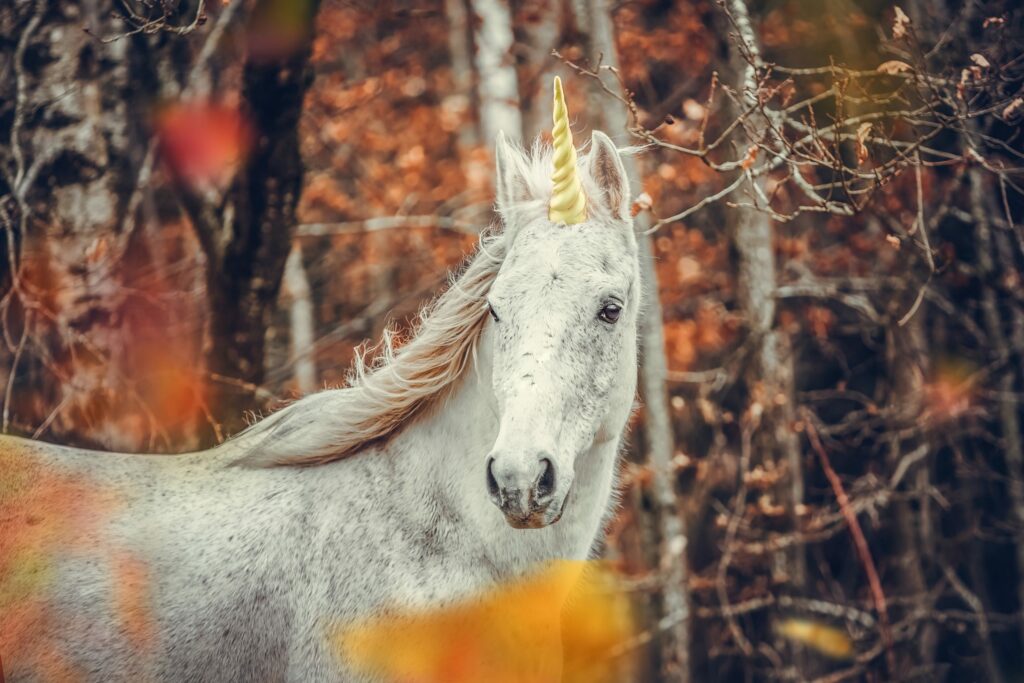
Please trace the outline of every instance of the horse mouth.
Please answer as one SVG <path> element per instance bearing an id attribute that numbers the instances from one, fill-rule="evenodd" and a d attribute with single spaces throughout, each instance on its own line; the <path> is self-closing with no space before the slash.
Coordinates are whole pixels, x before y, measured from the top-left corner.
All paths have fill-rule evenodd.
<path id="1" fill-rule="evenodd" d="M 563 517 L 566 496 L 556 508 L 551 503 L 538 507 L 533 507 L 525 514 L 517 510 L 503 510 L 505 519 L 509 526 L 515 529 L 539 529 L 554 525 Z"/>

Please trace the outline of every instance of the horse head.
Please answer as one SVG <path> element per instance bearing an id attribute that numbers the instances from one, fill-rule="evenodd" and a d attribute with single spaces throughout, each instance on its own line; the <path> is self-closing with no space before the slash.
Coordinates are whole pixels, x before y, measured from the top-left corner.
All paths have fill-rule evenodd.
<path id="1" fill-rule="evenodd" d="M 492 358 L 492 381 L 499 422 L 497 438 L 486 459 L 485 478 L 488 494 L 514 528 L 542 528 L 560 520 L 581 461 L 595 444 L 620 438 L 635 394 L 637 330 L 640 295 L 637 252 L 630 209 L 630 185 L 617 149 L 605 134 L 594 131 L 589 151 L 580 162 L 573 144 L 560 83 L 555 79 L 554 148 L 546 170 L 499 135 L 496 148 L 497 206 L 503 220 L 507 253 L 487 296 L 491 319 L 486 338 Z"/>

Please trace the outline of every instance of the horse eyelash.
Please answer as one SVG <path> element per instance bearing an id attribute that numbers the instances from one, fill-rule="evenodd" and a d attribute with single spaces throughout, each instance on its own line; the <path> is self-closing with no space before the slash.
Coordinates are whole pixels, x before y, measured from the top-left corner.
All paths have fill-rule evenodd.
<path id="1" fill-rule="evenodd" d="M 487 304 L 487 308 L 494 322 L 500 322 L 500 319 L 490 302 L 488 300 Z"/>

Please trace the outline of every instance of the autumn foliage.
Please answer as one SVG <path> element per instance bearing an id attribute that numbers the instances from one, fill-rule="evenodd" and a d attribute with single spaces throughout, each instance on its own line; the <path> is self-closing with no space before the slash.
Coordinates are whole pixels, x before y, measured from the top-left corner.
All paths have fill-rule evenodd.
<path id="1" fill-rule="evenodd" d="M 583 599 L 566 623 L 567 680 L 600 680 L 586 667 L 613 649 L 633 680 L 687 680 L 666 666 L 658 643 L 664 631 L 688 627 L 691 680 L 1010 680 L 1021 674 L 1024 597 L 1024 514 L 1022 237 L 1022 12 L 1013 2 L 806 3 L 693 0 L 608 3 L 519 0 L 506 3 L 512 47 L 499 65 L 512 69 L 525 124 L 513 137 L 533 137 L 529 121 L 549 121 L 537 95 L 555 74 L 563 77 L 577 141 L 613 107 L 626 111 L 626 128 L 606 132 L 635 151 L 637 224 L 648 232 L 662 315 L 661 339 L 643 358 L 664 357 L 670 469 L 653 467 L 649 395 L 638 400 L 621 473 L 622 505 L 609 526 L 601 576 L 631 594 L 632 622 L 619 600 Z M 49 54 L 28 6 L 0 9 L 0 101 L 0 228 L 0 393 L 4 431 L 84 446 L 166 452 L 186 451 L 224 439 L 233 427 L 225 412 L 264 414 L 298 394 L 297 364 L 311 361 L 318 386 L 344 383 L 356 348 L 391 326 L 404 330 L 493 222 L 492 161 L 477 63 L 485 16 L 476 0 L 320 3 L 311 39 L 302 20 L 318 3 L 274 1 L 251 17 L 233 3 L 131 3 L 156 14 L 101 20 L 51 13 L 83 61 L 69 76 Z M 9 673 L 12 647 L 53 679 L 71 676 L 39 630 L 52 613 L 25 596 L 49 579 L 55 552 L 92 552 L 76 543 L 91 521 L 117 503 L 72 475 L 41 471 L 17 453 L 0 453 L 0 650 Z M 496 672 L 522 663 L 493 626 L 493 613 L 515 614 L 511 628 L 553 628 L 532 623 L 568 568 L 560 566 L 520 587 L 505 586 L 442 612 L 400 613 L 393 622 L 343 625 L 356 658 L 406 681 L 504 680 Z M 293 56 L 309 42 L 309 78 L 297 131 L 303 178 L 293 224 L 269 247 L 260 233 L 204 235 L 196 216 L 220 226 L 253 212 L 278 179 L 245 195 L 261 138 L 243 93 L 246 73 Z M 253 326 L 265 331 L 263 357 L 242 359 L 263 371 L 259 386 L 205 366 L 211 348 L 237 345 L 210 332 L 234 305 L 230 286 L 265 262 L 284 263 L 285 244 L 298 251 L 313 314 L 311 349 L 294 350 L 297 289 L 268 287 Z M 153 636 L 145 622 L 146 568 L 114 548 L 107 559 L 125 580 L 115 600 L 140 648 Z M 596 61 L 592 7 L 610 13 L 617 67 Z M 664 613 L 665 575 L 684 565 L 688 614 Z M 663 516 L 677 515 L 686 529 L 685 549 L 660 537 Z M 742 231 L 757 221 L 768 236 L 756 265 Z M 75 119 L 60 108 L 88 92 L 104 93 L 81 107 L 95 113 Z M 390 635 L 396 627 L 418 638 L 393 658 Z M 242 407 L 219 400 L 226 386 L 245 393 Z M 209 306 L 212 285 L 224 286 L 229 305 Z M 666 481 L 670 506 L 655 494 Z M 756 284 L 768 293 L 752 308 Z"/>

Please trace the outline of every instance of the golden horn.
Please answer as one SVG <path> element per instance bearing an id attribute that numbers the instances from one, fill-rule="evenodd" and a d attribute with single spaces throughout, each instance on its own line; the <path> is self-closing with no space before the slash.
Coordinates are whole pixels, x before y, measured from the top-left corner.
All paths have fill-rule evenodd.
<path id="1" fill-rule="evenodd" d="M 584 222 L 586 218 L 586 199 L 581 186 L 577 170 L 577 155 L 573 143 L 561 80 L 555 76 L 554 86 L 553 127 L 552 131 L 554 151 L 553 192 L 549 207 L 549 220 L 570 225 Z"/>

